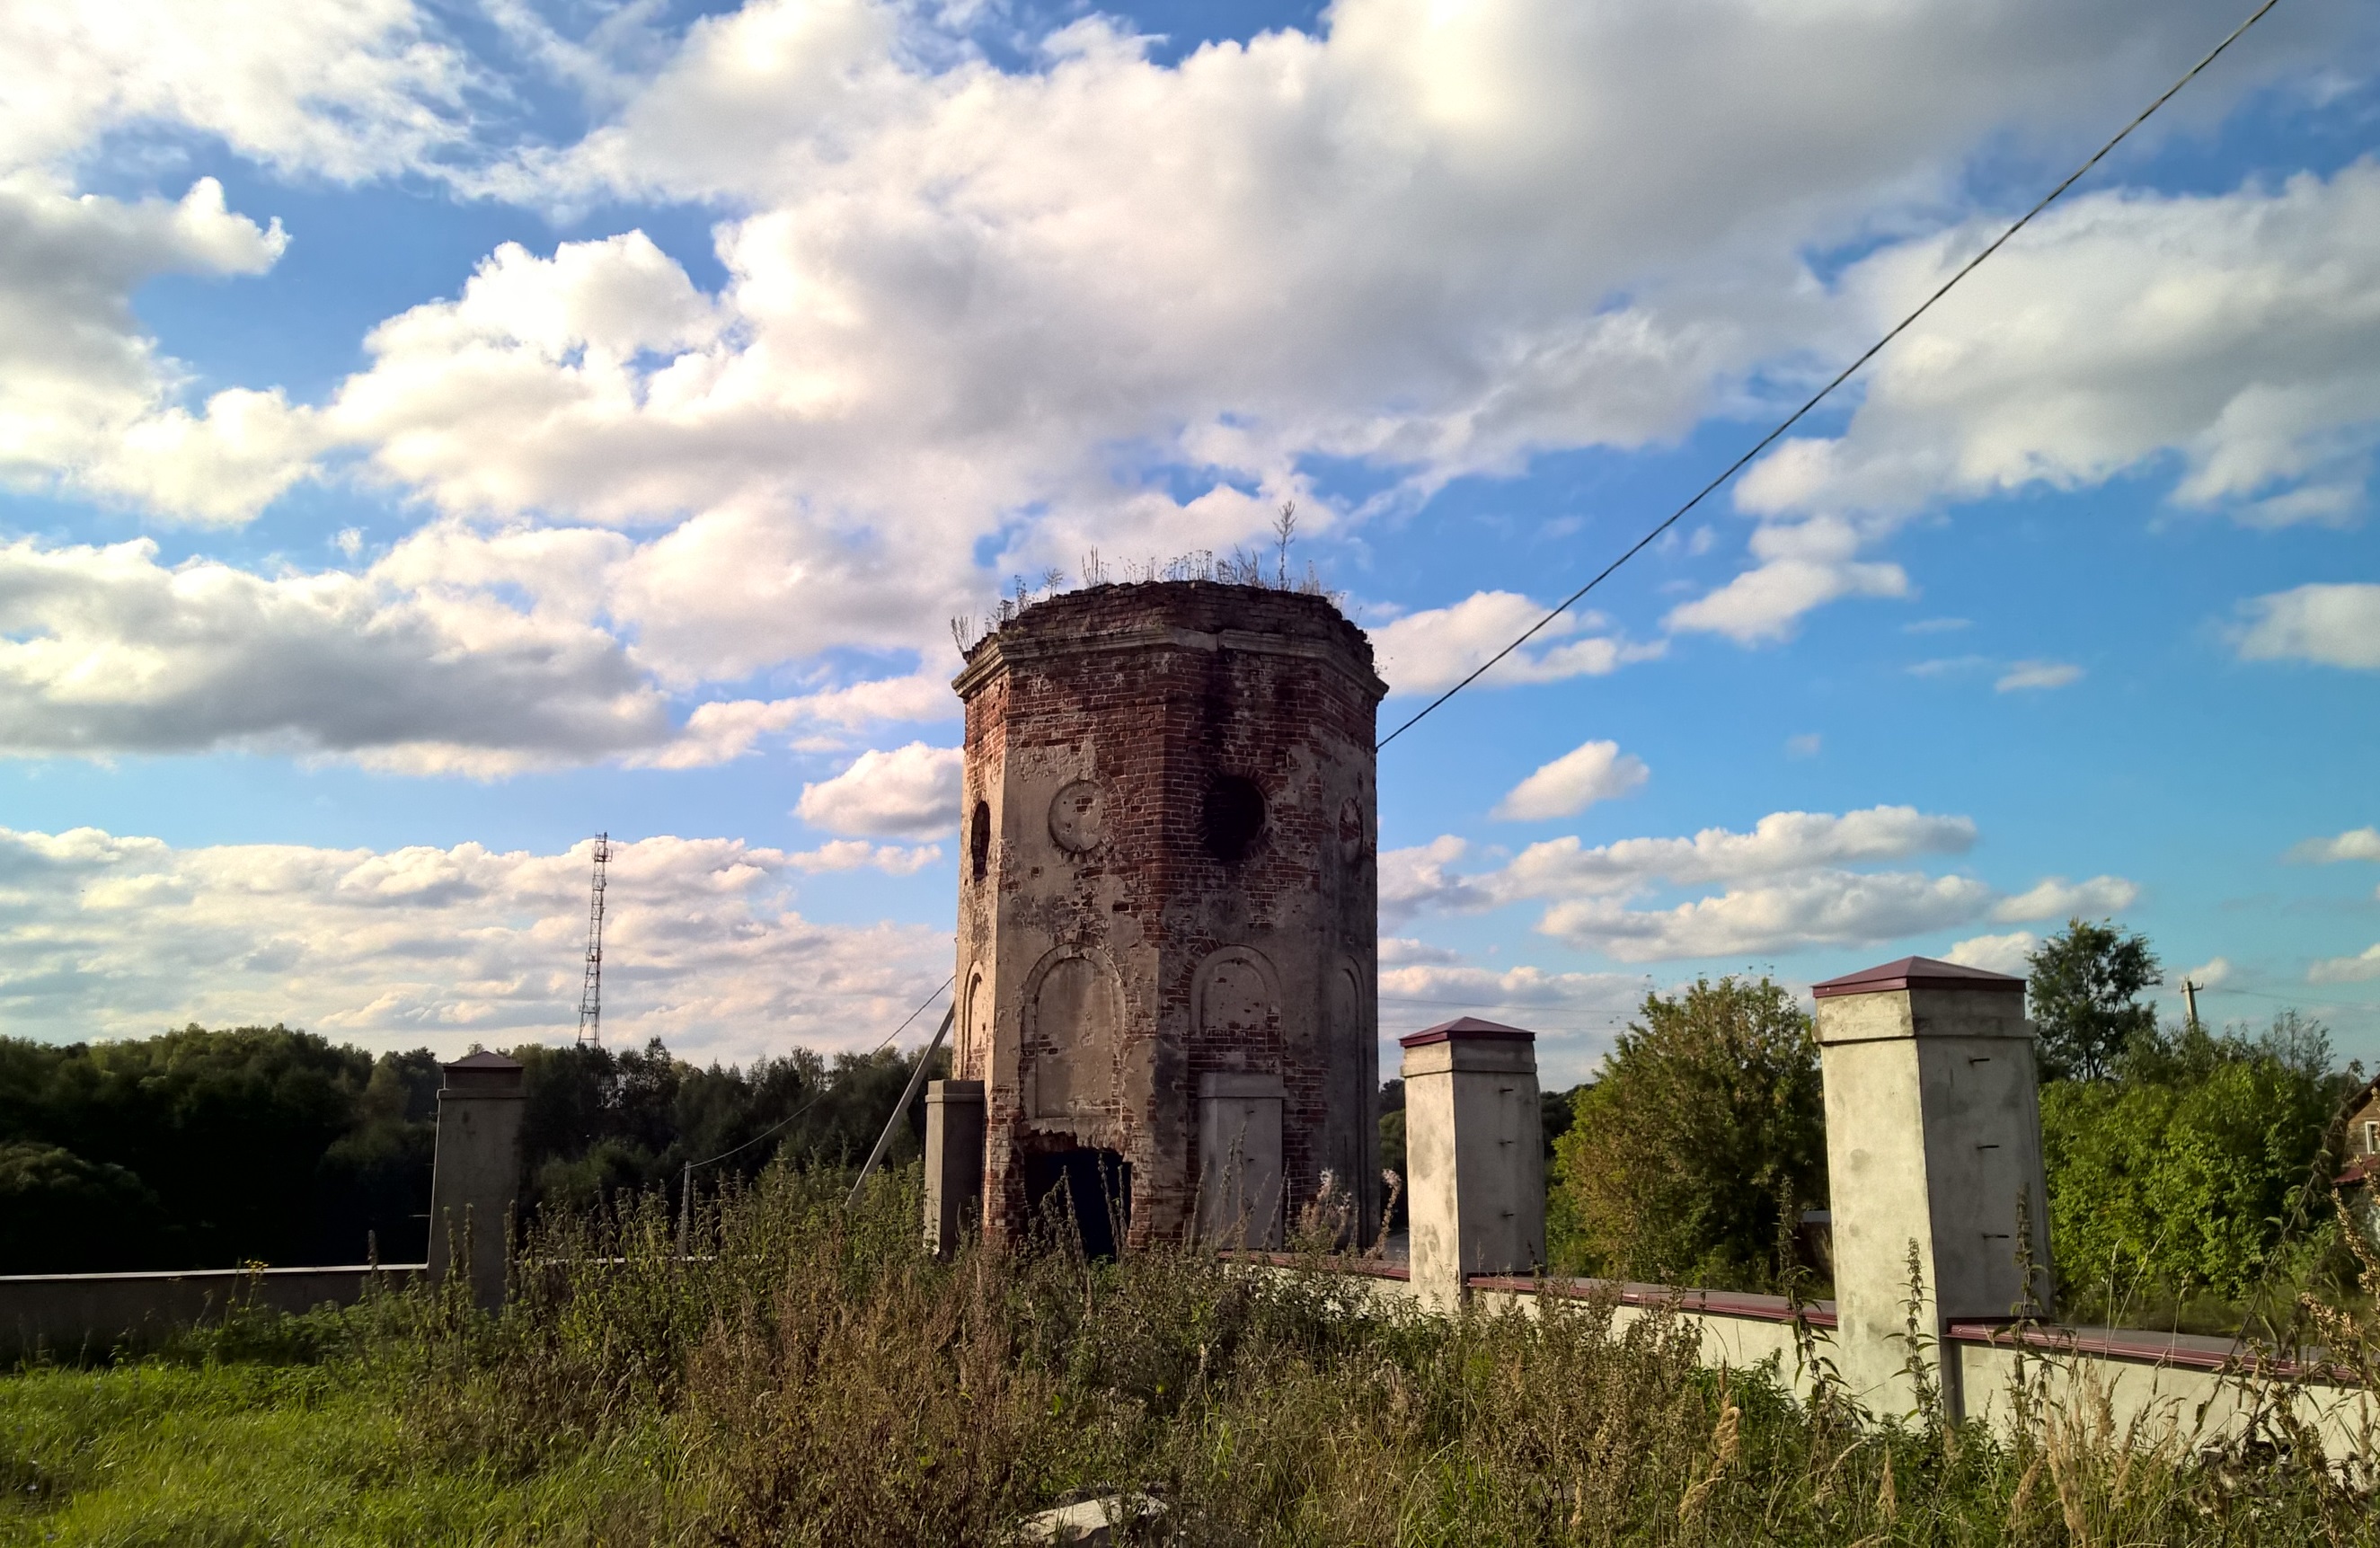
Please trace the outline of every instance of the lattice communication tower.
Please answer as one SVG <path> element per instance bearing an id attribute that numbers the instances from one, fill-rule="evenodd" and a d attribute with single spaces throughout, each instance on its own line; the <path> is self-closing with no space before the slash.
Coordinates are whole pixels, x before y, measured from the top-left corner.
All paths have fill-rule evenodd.
<path id="1" fill-rule="evenodd" d="M 607 833 L 599 833 L 594 841 L 589 921 L 577 1042 L 582 1046 L 600 1046 L 601 982 L 607 866 L 611 853 Z"/>

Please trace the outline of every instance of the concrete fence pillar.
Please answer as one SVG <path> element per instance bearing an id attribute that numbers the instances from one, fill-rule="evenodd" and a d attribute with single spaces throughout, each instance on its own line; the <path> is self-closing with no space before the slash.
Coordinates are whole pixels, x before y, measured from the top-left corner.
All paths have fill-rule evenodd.
<path id="1" fill-rule="evenodd" d="M 1540 1106 L 1532 1032 L 1465 1017 L 1401 1038 L 1405 1103 L 1411 1285 L 1425 1304 L 1450 1311 L 1461 1303 L 1466 1276 L 1486 1273 L 1532 1273 L 1545 1264 L 1545 1187 Z"/>
<path id="2" fill-rule="evenodd" d="M 926 1092 L 924 1228 L 927 1251 L 946 1257 L 960 1246 L 967 1231 L 980 1227 L 985 1164 L 986 1121 L 985 1083 L 980 1081 L 943 1080 L 929 1082 Z"/>
<path id="3" fill-rule="evenodd" d="M 1286 1093 L 1281 1075 L 1248 1071 L 1209 1071 L 1199 1076 L 1199 1178 L 1196 1229 L 1199 1240 L 1225 1247 L 1274 1250 L 1282 1245 L 1283 1113 Z"/>
<path id="4" fill-rule="evenodd" d="M 468 1264 L 474 1301 L 491 1312 L 503 1304 L 511 1253 L 510 1227 L 520 1191 L 524 1067 L 503 1055 L 480 1050 L 442 1066 L 445 1082 L 439 1093 L 428 1271 L 432 1282 L 442 1282 L 459 1261 Z"/>
<path id="5" fill-rule="evenodd" d="M 2033 1029 L 2025 1018 L 2024 980 L 1928 959 L 1910 958 L 1814 986 L 1825 1095 L 1839 1367 L 1856 1395 L 1880 1412 L 1906 1412 L 1914 1403 L 1909 1330 L 1912 1254 L 1922 1288 L 1916 1328 L 1952 1415 L 1964 1411 L 1954 1362 L 1939 1359 L 1942 1326 L 1952 1320 L 2010 1320 L 2028 1299 L 2046 1316 L 2051 1279 Z M 2029 1222 L 2034 1283 L 2026 1286 L 2018 1235 L 2020 1218 Z"/>

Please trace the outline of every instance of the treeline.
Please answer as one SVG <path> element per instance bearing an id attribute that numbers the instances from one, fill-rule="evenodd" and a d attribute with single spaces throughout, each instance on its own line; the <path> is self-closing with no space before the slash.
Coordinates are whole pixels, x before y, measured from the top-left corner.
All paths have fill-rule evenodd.
<path id="1" fill-rule="evenodd" d="M 427 1050 L 375 1055 L 282 1026 L 209 1031 L 194 1026 L 146 1039 L 61 1046 L 0 1037 L 0 1273 L 54 1273 L 361 1262 L 374 1249 L 384 1262 L 419 1262 L 427 1252 L 439 1060 Z M 674 1187 L 690 1161 L 710 1186 L 730 1172 L 748 1178 L 775 1157 L 841 1164 L 864 1158 L 914 1068 L 914 1056 L 793 1053 L 743 1069 L 683 1061 L 656 1040 L 641 1050 L 529 1046 L 508 1051 L 525 1065 L 524 1159 L 527 1204 L 585 1205 L 626 1188 Z M 923 1120 L 917 1111 L 892 1153 L 895 1162 L 917 1155 Z"/>
<path id="2" fill-rule="evenodd" d="M 2060 1312 L 2067 1317 L 2230 1331 L 2256 1315 L 2288 1314 L 2297 1288 L 2353 1277 L 2330 1184 L 2343 1165 L 2342 1104 L 2363 1083 L 2360 1066 L 2336 1064 L 2325 1028 L 2287 1010 L 2260 1029 L 2162 1024 L 2139 997 L 2160 978 L 2148 941 L 2111 925 L 2075 920 L 2031 955 L 2027 1007 L 2040 1034 L 2041 1118 Z M 1828 1203 L 1823 1094 L 1810 1019 L 1791 995 L 1772 981 L 1728 978 L 1647 998 L 1592 1085 L 1578 1091 L 1550 1172 L 1549 1248 L 1559 1269 L 1657 1282 L 1767 1290 L 1823 1265 L 1802 1215 Z"/>

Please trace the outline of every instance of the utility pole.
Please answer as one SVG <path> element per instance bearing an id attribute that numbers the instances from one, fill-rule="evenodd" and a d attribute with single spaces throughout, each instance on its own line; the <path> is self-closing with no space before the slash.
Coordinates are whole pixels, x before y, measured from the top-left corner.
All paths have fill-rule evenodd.
<path id="1" fill-rule="evenodd" d="M 694 1207 L 694 1164 L 690 1161 L 685 1165 L 682 1176 L 682 1196 L 679 1235 L 679 1255 L 682 1260 L 690 1259 Z"/>
<path id="2" fill-rule="evenodd" d="M 2185 1003 L 2188 1024 L 2192 1031 L 2199 1029 L 2199 1019 L 2196 996 L 2200 986 L 2185 977 L 2181 986 Z"/>
<path id="3" fill-rule="evenodd" d="M 611 853 L 607 832 L 597 834 L 593 845 L 591 899 L 579 1016 L 577 1042 L 580 1046 L 600 1046 L 601 976 L 603 925 L 605 911 L 606 870 Z"/>

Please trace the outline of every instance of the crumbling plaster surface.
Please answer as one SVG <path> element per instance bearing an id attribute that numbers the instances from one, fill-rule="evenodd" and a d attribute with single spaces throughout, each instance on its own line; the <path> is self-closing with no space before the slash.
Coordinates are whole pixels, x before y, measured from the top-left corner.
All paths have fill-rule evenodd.
<path id="1" fill-rule="evenodd" d="M 1883 1395 L 1887 1408 L 1909 1396 L 1894 1338 L 1905 1330 L 1912 1245 L 1923 1281 L 1922 1327 L 1957 1319 L 2006 1320 L 2027 1300 L 2016 1234 L 2020 1212 L 2029 1217 L 2036 1305 L 2046 1300 L 2049 1257 L 2032 1032 L 2021 992 L 1915 988 L 1825 998 L 1817 1001 L 1817 1034 L 1824 1074 L 1835 1276 L 1847 1351 L 1844 1374 L 1863 1395 Z"/>
<path id="2" fill-rule="evenodd" d="M 1038 603 L 978 646 L 954 683 L 967 706 L 957 958 L 962 1012 L 954 1073 L 987 1082 L 986 1232 L 1000 1240 L 1024 1227 L 1026 1156 L 1076 1146 L 1113 1150 L 1132 1166 L 1132 1240 L 1178 1238 L 1193 1221 L 1200 1167 L 1198 1077 L 1211 1071 L 1255 1071 L 1281 1077 L 1286 1212 L 1311 1201 L 1327 1168 L 1353 1191 L 1367 1235 L 1378 1223 L 1375 708 L 1383 692 L 1365 637 L 1323 598 L 1255 587 L 1183 582 L 1093 587 Z M 1242 780 L 1262 798 L 1262 825 L 1237 855 L 1215 841 Z"/>

